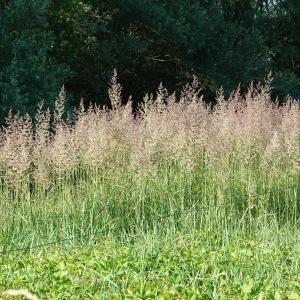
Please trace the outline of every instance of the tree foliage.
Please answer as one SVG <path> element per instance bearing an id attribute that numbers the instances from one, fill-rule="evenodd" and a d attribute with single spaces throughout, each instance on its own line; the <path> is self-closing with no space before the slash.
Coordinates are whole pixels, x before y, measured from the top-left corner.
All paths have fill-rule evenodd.
<path id="1" fill-rule="evenodd" d="M 38 101 L 45 100 L 47 106 L 51 106 L 63 82 L 72 100 L 71 104 L 76 106 L 81 98 L 101 104 L 108 103 L 107 88 L 114 67 L 118 70 L 126 98 L 132 92 L 135 103 L 140 100 L 146 91 L 154 92 L 161 81 L 171 90 L 179 91 L 182 86 L 195 75 L 201 83 L 206 99 L 211 100 L 222 85 L 227 94 L 240 83 L 242 88 L 247 86 L 249 82 L 262 80 L 271 70 L 274 77 L 274 84 L 273 94 L 283 99 L 287 93 L 300 98 L 300 56 L 299 19 L 300 5 L 298 0 L 172 0 L 66 0 L 62 1 L 54 0 L 0 0 L 0 43 L 1 53 L 0 90 L 1 112 L 3 116 L 9 109 L 18 110 L 22 112 L 34 110 Z"/>
<path id="2" fill-rule="evenodd" d="M 45 101 L 50 105 L 55 99 L 57 92 L 70 73 L 68 67 L 56 63 L 55 58 L 51 56 L 53 45 L 53 37 L 48 24 L 49 1 L 23 0 L 1 1 L 0 22 L 1 26 L 0 35 L 0 50 L 1 54 L 0 65 L 0 114 L 2 118 L 7 114 L 8 110 L 19 111 L 22 113 L 28 112 L 32 112 L 35 108 L 38 102 Z"/>

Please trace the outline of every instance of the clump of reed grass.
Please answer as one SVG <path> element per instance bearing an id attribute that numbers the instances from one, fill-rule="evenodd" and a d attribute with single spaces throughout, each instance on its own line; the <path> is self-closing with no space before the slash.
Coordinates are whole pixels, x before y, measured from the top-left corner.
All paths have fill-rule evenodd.
<path id="1" fill-rule="evenodd" d="M 299 174 L 300 164 L 300 117 L 299 102 L 289 98 L 285 104 L 280 106 L 271 100 L 269 83 L 250 86 L 246 94 L 242 96 L 238 88 L 226 100 L 221 92 L 217 97 L 217 105 L 213 107 L 204 103 L 196 78 L 191 84 L 187 84 L 183 90 L 179 101 L 160 84 L 156 97 L 146 95 L 137 115 L 133 114 L 130 99 L 126 105 L 122 105 L 121 86 L 117 80 L 117 73 L 115 71 L 109 91 L 113 109 L 102 108 L 92 105 L 85 110 L 82 104 L 75 114 L 75 122 L 69 124 L 62 118 L 64 111 L 65 91 L 62 90 L 57 100 L 53 121 L 50 112 L 40 107 L 33 121 L 29 116 L 9 115 L 6 122 L 0 133 L 0 168 L 2 182 L 16 188 L 33 183 L 46 188 L 58 179 L 72 174 L 81 168 L 120 168 L 140 172 L 154 171 L 162 159 L 172 160 L 187 168 L 194 168 L 200 156 L 205 159 L 205 163 L 213 168 L 217 168 L 221 177 L 225 176 L 231 164 L 235 163 L 242 170 L 249 170 L 250 164 L 270 180 L 282 175 L 283 170 L 288 175 Z"/>
<path id="2" fill-rule="evenodd" d="M 86 109 L 82 103 L 70 119 L 63 119 L 64 112 L 65 90 L 61 91 L 57 99 L 54 114 L 40 106 L 34 120 L 28 116 L 10 115 L 0 133 L 0 219 L 0 239 L 16 245 L 26 243 L 35 244 L 40 235 L 67 238 L 72 236 L 101 233 L 105 234 L 130 232 L 187 230 L 222 231 L 249 229 L 264 230 L 268 224 L 298 224 L 300 213 L 299 199 L 300 183 L 300 115 L 299 102 L 290 98 L 282 105 L 272 101 L 270 93 L 270 79 L 263 84 L 251 85 L 244 95 L 237 88 L 226 100 L 221 90 L 218 94 L 215 107 L 204 102 L 197 79 L 184 87 L 179 100 L 160 84 L 156 95 L 146 95 L 137 112 L 133 113 L 131 99 L 123 103 L 120 85 L 115 71 L 108 94 L 112 102 L 112 109 L 90 105 Z"/>

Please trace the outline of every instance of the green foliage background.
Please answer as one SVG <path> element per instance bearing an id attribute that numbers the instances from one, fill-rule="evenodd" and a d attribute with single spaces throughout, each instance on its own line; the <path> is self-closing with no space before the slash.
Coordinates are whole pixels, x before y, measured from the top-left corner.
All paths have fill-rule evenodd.
<path id="1" fill-rule="evenodd" d="M 300 98 L 300 2 L 296 0 L 158 0 L 86 0 L 82 1 L 76 0 L 0 0 L 0 48 L 1 52 L 0 65 L 0 116 L 2 120 L 9 110 L 32 113 L 39 102 L 43 100 L 47 106 L 52 107 L 61 86 L 65 84 L 70 97 L 69 105 L 76 106 L 82 98 L 100 104 L 108 104 L 107 85 L 113 69 L 117 68 L 126 99 L 132 93 L 134 104 L 140 101 L 145 92 L 154 92 L 161 81 L 171 90 L 177 91 L 195 74 L 202 84 L 206 101 L 213 101 L 215 93 L 222 85 L 227 94 L 240 83 L 243 89 L 249 82 L 262 80 L 271 70 L 274 78 L 273 87 L 273 95 L 282 99 L 288 94 Z"/>

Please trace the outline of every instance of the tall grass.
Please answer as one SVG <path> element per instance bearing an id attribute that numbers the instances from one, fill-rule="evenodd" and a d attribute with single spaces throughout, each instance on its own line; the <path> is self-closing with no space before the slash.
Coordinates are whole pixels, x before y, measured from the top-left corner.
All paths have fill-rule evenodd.
<path id="1" fill-rule="evenodd" d="M 112 108 L 101 108 L 92 105 L 86 109 L 81 105 L 73 116 L 63 118 L 65 93 L 63 89 L 57 100 L 54 114 L 40 106 L 34 120 L 28 116 L 10 115 L 0 134 L 0 242 L 3 247 L 33 245 L 43 241 L 83 235 L 89 239 L 96 235 L 134 236 L 143 233 L 170 234 L 174 232 L 191 232 L 201 230 L 206 233 L 235 234 L 239 235 L 287 226 L 297 226 L 300 214 L 300 117 L 299 102 L 290 98 L 281 106 L 271 101 L 269 80 L 264 85 L 250 86 L 246 95 L 241 95 L 238 89 L 227 99 L 219 92 L 216 106 L 207 105 L 202 99 L 197 81 L 185 86 L 179 101 L 161 85 L 156 96 L 146 95 L 138 112 L 133 115 L 130 98 L 126 105 L 122 105 L 121 87 L 115 72 L 109 91 Z"/>

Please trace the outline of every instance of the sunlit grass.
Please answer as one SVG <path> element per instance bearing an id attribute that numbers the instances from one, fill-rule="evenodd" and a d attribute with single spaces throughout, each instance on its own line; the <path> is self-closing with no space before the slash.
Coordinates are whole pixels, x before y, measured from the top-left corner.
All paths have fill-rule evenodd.
<path id="1" fill-rule="evenodd" d="M 130 105 L 121 106 L 120 89 L 115 77 L 110 92 L 113 104 L 112 110 L 91 107 L 86 111 L 82 106 L 72 121 L 62 119 L 64 94 L 60 94 L 52 123 L 50 112 L 39 111 L 33 127 L 31 119 L 11 116 L 0 136 L 0 276 L 0 286 L 6 288 L 27 288 L 46 299 L 118 298 L 122 297 L 176 299 L 181 296 L 185 299 L 254 299 L 298 299 L 299 287 L 295 279 L 300 270 L 297 258 L 299 254 L 300 174 L 300 112 L 298 102 L 290 100 L 285 106 L 280 107 L 271 102 L 268 87 L 251 88 L 244 98 L 236 91 L 227 102 L 219 95 L 217 107 L 212 108 L 205 105 L 194 86 L 187 86 L 178 104 L 161 86 L 155 103 L 147 96 L 138 115 L 133 116 Z"/>
<path id="2" fill-rule="evenodd" d="M 254 232 L 245 237 L 235 232 L 215 232 L 214 230 L 185 235 L 171 234 L 163 237 L 156 233 L 151 235 L 145 234 L 139 237 L 127 237 L 121 241 L 111 237 L 102 238 L 89 243 L 75 246 L 50 247 L 42 250 L 38 250 L 31 254 L 11 254 L 1 258 L 0 271 L 0 280 L 2 289 L 26 287 L 43 299 L 183 299 L 299 299 L 300 289 L 298 280 L 300 245 L 296 232 L 286 232 L 283 228 L 280 232 L 270 229 L 262 233 Z"/>

